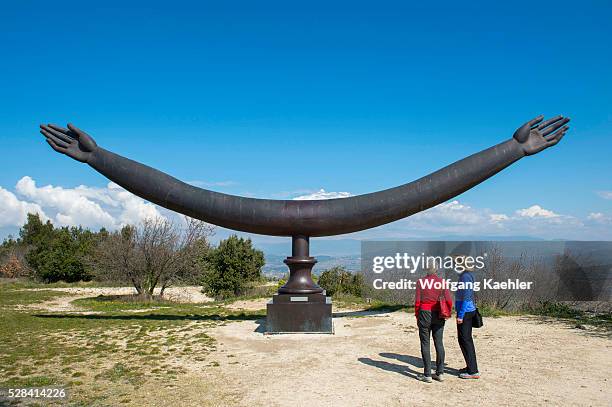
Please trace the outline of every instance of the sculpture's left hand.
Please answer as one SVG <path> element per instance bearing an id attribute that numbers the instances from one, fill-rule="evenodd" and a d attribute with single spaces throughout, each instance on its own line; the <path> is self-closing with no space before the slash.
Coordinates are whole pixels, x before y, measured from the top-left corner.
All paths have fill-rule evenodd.
<path id="1" fill-rule="evenodd" d="M 50 146 L 56 151 L 66 155 L 78 161 L 87 163 L 97 148 L 97 144 L 92 137 L 72 124 L 68 124 L 68 129 L 56 125 L 50 124 L 48 125 L 40 125 L 41 132 Z"/>
<path id="2" fill-rule="evenodd" d="M 526 155 L 533 155 L 549 147 L 553 146 L 559 142 L 565 134 L 569 128 L 566 124 L 571 120 L 560 115 L 546 121 L 542 121 L 544 117 L 542 115 L 533 119 L 517 129 L 513 136 L 516 141 L 518 141 Z"/>

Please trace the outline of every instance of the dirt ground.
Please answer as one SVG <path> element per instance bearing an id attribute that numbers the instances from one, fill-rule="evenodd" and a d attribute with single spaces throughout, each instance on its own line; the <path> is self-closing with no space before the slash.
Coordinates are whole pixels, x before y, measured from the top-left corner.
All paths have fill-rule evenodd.
<path id="1" fill-rule="evenodd" d="M 135 288 L 131 287 L 62 287 L 58 288 L 23 289 L 26 291 L 55 291 L 68 293 L 72 295 L 59 297 L 52 300 L 27 306 L 26 308 L 38 309 L 53 312 L 65 312 L 88 313 L 75 306 L 72 302 L 78 299 L 100 296 L 129 295 L 137 294 Z M 165 299 L 181 303 L 202 303 L 215 301 L 201 292 L 201 287 L 195 286 L 183 286 L 181 287 L 171 287 L 167 288 L 164 294 Z M 154 295 L 159 295 L 159 288 L 154 291 Z"/>
<path id="2" fill-rule="evenodd" d="M 481 380 L 467 381 L 458 379 L 457 372 L 464 364 L 457 342 L 454 320 L 447 322 L 445 333 L 447 373 L 445 382 L 428 384 L 417 381 L 415 377 L 422 369 L 417 328 L 414 315 L 401 311 L 388 313 L 335 309 L 334 335 L 308 334 L 278 335 L 264 335 L 263 320 L 230 321 L 214 326 L 191 322 L 195 330 L 201 330 L 216 340 L 215 348 L 202 363 L 188 356 L 174 358 L 171 363 L 180 367 L 182 372 L 175 381 L 163 383 L 146 381 L 130 392 L 128 405 L 166 406 L 171 405 L 196 406 L 212 405 L 275 406 L 340 406 L 489 405 L 612 406 L 612 388 L 609 375 L 612 370 L 612 340 L 593 331 L 582 330 L 561 322 L 533 317 L 513 317 L 485 318 L 485 328 L 474 330 Z M 78 311 L 70 302 L 77 298 L 105 295 L 130 294 L 122 288 L 57 288 L 75 294 L 36 305 L 50 311 Z M 227 306 L 233 309 L 255 310 L 265 309 L 266 299 L 236 302 Z M 207 301 L 191 288 L 177 289 L 176 296 L 187 301 Z"/>
<path id="3" fill-rule="evenodd" d="M 237 400 L 243 405 L 365 406 L 460 405 L 561 405 L 612 406 L 612 388 L 609 375 L 612 370 L 611 340 L 555 322 L 522 317 L 486 318 L 486 327 L 476 331 L 475 336 L 481 380 L 465 381 L 455 376 L 464 363 L 457 342 L 454 321 L 450 321 L 445 330 L 446 359 L 449 373 L 445 382 L 428 384 L 417 381 L 414 376 L 422 369 L 417 329 L 414 317 L 404 311 L 385 314 L 351 317 L 351 312 L 334 320 L 335 335 L 263 335 L 257 322 L 249 321 L 233 323 L 217 328 L 212 334 L 218 340 L 217 359 L 220 364 L 217 382 L 241 397 Z"/>

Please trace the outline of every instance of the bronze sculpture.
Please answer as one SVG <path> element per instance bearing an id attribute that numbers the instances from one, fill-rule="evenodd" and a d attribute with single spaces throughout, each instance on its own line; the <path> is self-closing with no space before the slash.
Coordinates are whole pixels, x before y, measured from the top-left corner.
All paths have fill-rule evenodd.
<path id="1" fill-rule="evenodd" d="M 227 228 L 260 234 L 292 237 L 292 256 L 285 261 L 291 270 L 288 283 L 279 290 L 279 294 L 310 295 L 324 291 L 311 280 L 311 270 L 316 261 L 309 253 L 309 238 L 349 233 L 375 227 L 406 217 L 434 206 L 458 195 L 487 179 L 523 157 L 535 154 L 558 143 L 568 130 L 569 118 L 558 116 L 543 122 L 543 116 L 538 116 L 517 129 L 511 139 L 465 158 L 415 181 L 390 189 L 347 198 L 320 200 L 272 200 L 241 197 L 211 191 L 192 186 L 155 169 L 123 157 L 99 147 L 90 135 L 70 124 L 65 128 L 53 124 L 41 125 L 41 132 L 54 150 L 90 166 L 127 190 L 147 200 L 174 211 Z"/>

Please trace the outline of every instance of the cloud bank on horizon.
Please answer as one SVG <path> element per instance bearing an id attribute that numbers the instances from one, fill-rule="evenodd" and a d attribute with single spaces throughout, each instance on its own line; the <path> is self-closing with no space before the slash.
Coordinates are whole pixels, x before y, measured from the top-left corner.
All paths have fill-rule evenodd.
<path id="1" fill-rule="evenodd" d="M 605 191 L 599 191 L 597 192 L 599 196 L 603 198 L 608 200 L 612 200 L 612 191 L 607 191 L 603 190 Z"/>
<path id="2" fill-rule="evenodd" d="M 293 198 L 293 200 L 320 200 L 329 199 L 346 198 L 352 196 L 352 194 L 348 192 L 327 192 L 322 188 L 317 191 L 310 193 L 298 196 Z"/>
<path id="3" fill-rule="evenodd" d="M 476 208 L 454 199 L 407 218 L 371 230 L 354 233 L 350 237 L 362 239 L 373 238 L 425 238 L 445 235 L 496 236 L 525 236 L 549 239 L 575 239 L 612 240 L 612 215 L 593 211 L 582 218 L 561 214 L 536 204 L 507 213 L 500 213 L 488 208 Z M 28 213 L 38 213 L 42 218 L 60 226 L 81 226 L 94 229 L 103 227 L 112 230 L 127 224 L 136 224 L 149 217 L 172 217 L 177 215 L 132 194 L 113 182 L 109 182 L 105 187 L 93 187 L 82 185 L 72 188 L 51 185 L 39 186 L 30 176 L 24 176 L 17 183 L 13 191 L 0 187 L 0 237 L 6 236 L 9 230 L 14 230 L 25 223 Z M 320 189 L 313 192 L 297 196 L 294 200 L 345 198 L 353 195 L 349 192 L 330 192 Z M 602 198 L 610 199 L 603 191 L 597 191 Z"/>
<path id="4" fill-rule="evenodd" d="M 11 226 L 21 226 L 26 221 L 28 213 L 38 213 L 42 218 L 60 226 L 82 226 L 88 228 L 105 228 L 113 230 L 127 224 L 137 223 L 146 218 L 163 216 L 155 205 L 145 201 L 122 188 L 115 183 L 109 182 L 105 188 L 91 187 L 81 185 L 74 188 L 66 188 L 59 186 L 48 185 L 39 187 L 31 177 L 25 176 L 17 182 L 14 193 L 0 187 L 0 198 L 7 203 L 0 208 L 0 228 Z"/>

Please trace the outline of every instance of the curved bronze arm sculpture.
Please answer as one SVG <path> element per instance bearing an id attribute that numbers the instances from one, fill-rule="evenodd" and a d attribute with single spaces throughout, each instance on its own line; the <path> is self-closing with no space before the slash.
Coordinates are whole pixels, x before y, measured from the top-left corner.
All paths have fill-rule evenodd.
<path id="1" fill-rule="evenodd" d="M 86 163 L 105 176 L 134 194 L 174 211 L 227 228 L 260 234 L 283 236 L 323 236 L 349 233 L 382 225 L 406 217 L 434 206 L 460 194 L 487 179 L 524 156 L 537 153 L 559 142 L 566 132 L 569 119 L 559 116 L 544 122 L 543 117 L 539 116 L 520 127 L 510 139 L 452 164 L 411 183 L 377 192 L 341 199 L 295 201 L 258 199 L 229 195 L 194 187 L 155 169 L 123 157 L 99 147 L 91 137 L 81 130 L 70 124 L 67 129 L 54 125 L 41 125 L 41 132 L 54 150 Z"/>
<path id="2" fill-rule="evenodd" d="M 543 117 L 539 116 L 520 127 L 509 140 L 470 156 L 408 184 L 377 192 L 341 199 L 301 201 L 256 199 L 223 194 L 191 186 L 157 170 L 98 147 L 92 137 L 69 123 L 68 129 L 53 125 L 41 125 L 41 132 L 54 150 L 85 163 L 134 194 L 167 208 L 204 221 L 231 229 L 262 234 L 292 237 L 292 256 L 284 260 L 290 269 L 290 276 L 286 284 L 278 290 L 280 294 L 318 294 L 324 290 L 311 279 L 311 270 L 316 261 L 309 253 L 309 237 L 341 234 L 363 230 L 388 223 L 427 209 L 458 195 L 492 176 L 526 155 L 532 155 L 558 143 L 567 131 L 569 119 L 559 116 L 543 122 Z M 331 320 L 331 305 L 328 311 Z"/>

